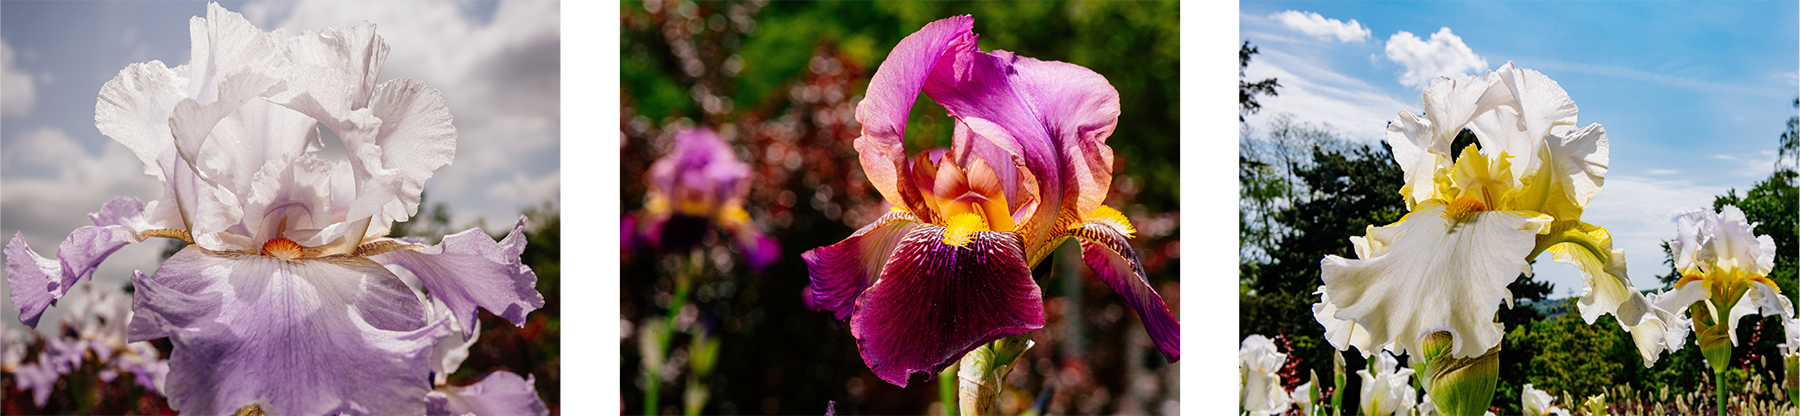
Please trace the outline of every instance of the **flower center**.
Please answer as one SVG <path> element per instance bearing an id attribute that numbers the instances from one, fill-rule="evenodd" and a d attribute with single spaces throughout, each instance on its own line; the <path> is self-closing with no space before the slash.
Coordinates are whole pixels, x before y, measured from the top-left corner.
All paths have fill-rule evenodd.
<path id="1" fill-rule="evenodd" d="M 1445 220 L 1453 224 L 1463 222 L 1476 213 L 1488 210 L 1488 207 L 1481 199 L 1472 197 L 1461 197 L 1451 202 L 1446 207 L 1443 215 Z"/>
<path id="2" fill-rule="evenodd" d="M 300 258 L 303 252 L 303 248 L 294 241 L 284 238 L 278 238 L 267 241 L 262 247 L 259 254 L 285 260 L 294 260 Z"/>
<path id="3" fill-rule="evenodd" d="M 945 244 L 962 248 L 966 248 L 975 233 L 991 231 L 985 217 L 972 211 L 950 216 L 947 222 L 942 241 Z"/>

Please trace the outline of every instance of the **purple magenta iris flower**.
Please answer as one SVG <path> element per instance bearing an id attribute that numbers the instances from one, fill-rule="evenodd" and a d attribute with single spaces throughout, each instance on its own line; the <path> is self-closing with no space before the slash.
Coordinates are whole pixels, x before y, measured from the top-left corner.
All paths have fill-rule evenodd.
<path id="1" fill-rule="evenodd" d="M 192 243 L 165 261 L 152 277 L 137 272 L 128 335 L 132 342 L 168 337 L 173 344 L 164 391 L 174 409 L 188 414 L 228 414 L 253 403 L 269 414 L 423 414 L 432 346 L 443 333 L 473 331 L 477 306 L 517 325 L 544 303 L 533 272 L 521 263 L 524 217 L 499 243 L 476 229 L 448 236 L 434 247 L 386 238 L 391 224 L 416 214 L 425 180 L 454 158 L 457 133 L 442 94 L 411 78 L 375 83 L 389 49 L 371 23 L 298 33 L 260 31 L 241 16 L 212 3 L 205 18 L 191 19 L 191 63 L 170 69 L 158 61 L 130 65 L 102 87 L 94 116 L 99 130 L 132 150 L 164 187 L 162 199 L 145 204 L 132 197 L 115 198 L 89 217 L 95 225 L 77 229 L 61 244 L 55 260 L 41 257 L 16 235 L 5 248 L 8 283 L 22 322 L 34 326 L 42 313 L 120 247 L 157 236 Z M 457 318 L 427 316 L 429 304 L 406 286 L 393 270 L 408 271 Z M 349 160 L 323 161 L 320 123 L 339 136 Z"/>
<path id="2" fill-rule="evenodd" d="M 739 161 L 729 145 L 710 129 L 700 128 L 677 133 L 673 149 L 668 155 L 652 164 L 647 174 L 648 198 L 640 216 L 627 216 L 622 221 L 622 242 L 627 249 L 641 241 L 666 253 L 685 253 L 696 247 L 715 226 L 731 234 L 751 270 L 758 271 L 779 259 L 779 245 L 756 226 L 742 206 L 750 184 L 750 166 Z"/>
<path id="3" fill-rule="evenodd" d="M 1113 156 L 1105 141 L 1115 128 L 1120 111 L 1118 93 L 1103 76 L 1078 65 L 1017 56 L 1007 51 L 979 52 L 970 15 L 937 20 L 899 42 L 877 71 L 856 114 L 863 133 L 855 142 L 865 173 L 894 209 L 840 243 L 804 252 L 811 277 L 809 305 L 848 320 L 866 364 L 882 379 L 904 387 L 913 372 L 932 377 L 973 349 L 998 339 L 1041 329 L 1045 321 L 1040 290 L 1030 270 L 1068 237 L 1080 240 L 1085 262 L 1137 311 L 1152 339 L 1171 363 L 1179 358 L 1179 324 L 1147 281 L 1128 239 L 1136 232 L 1121 213 L 1102 204 L 1112 178 Z M 943 106 L 956 121 L 952 147 L 908 157 L 903 146 L 907 115 L 921 91 Z"/>

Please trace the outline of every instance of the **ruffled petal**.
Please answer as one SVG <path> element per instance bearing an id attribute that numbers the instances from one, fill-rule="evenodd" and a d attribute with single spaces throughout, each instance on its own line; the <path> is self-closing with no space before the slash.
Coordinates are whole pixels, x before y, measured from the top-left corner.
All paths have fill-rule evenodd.
<path id="1" fill-rule="evenodd" d="M 1503 330 L 1493 319 L 1500 303 L 1511 297 L 1505 286 L 1518 277 L 1534 244 L 1535 236 L 1548 225 L 1549 218 L 1505 211 L 1478 212 L 1454 225 L 1445 220 L 1443 205 L 1426 204 L 1394 225 L 1370 228 L 1369 237 L 1388 249 L 1369 259 L 1353 260 L 1328 255 L 1321 263 L 1323 280 L 1332 303 L 1339 307 L 1336 318 L 1354 321 L 1370 332 L 1370 342 L 1380 345 L 1393 344 L 1403 353 L 1417 351 L 1419 341 L 1431 332 L 1448 331 L 1452 336 L 1452 356 L 1460 359 L 1480 356 L 1499 343 Z"/>
<path id="2" fill-rule="evenodd" d="M 46 307 L 54 304 L 73 288 L 76 282 L 90 277 L 101 263 L 114 252 L 126 245 L 143 241 L 147 237 L 137 231 L 148 225 L 143 216 L 144 205 L 135 198 L 117 197 L 107 202 L 100 211 L 87 215 L 97 225 L 82 227 L 72 232 L 59 247 L 58 258 L 54 261 L 40 256 L 30 249 L 21 232 L 15 235 L 5 248 L 8 281 L 13 305 L 19 310 L 21 322 L 34 327 Z"/>
<path id="3" fill-rule="evenodd" d="M 457 371 L 461 363 L 469 357 L 469 348 L 479 339 L 480 326 L 476 325 L 473 331 L 465 335 L 459 331 L 445 331 L 435 344 L 431 352 L 430 360 L 433 385 L 439 386 L 447 384 L 449 375 Z M 451 327 L 458 327 L 454 314 L 444 305 L 442 300 L 434 298 L 430 300 L 429 320 L 448 319 Z"/>
<path id="4" fill-rule="evenodd" d="M 418 414 L 424 410 L 420 398 L 427 394 L 429 349 L 446 328 L 446 321 L 426 322 L 422 304 L 398 278 L 374 262 L 348 257 L 287 261 L 265 256 L 210 251 L 190 246 L 166 260 L 153 278 L 135 275 L 133 342 L 157 331 L 167 335 L 175 346 L 164 390 L 173 408 L 184 413 L 227 414 L 254 403 L 270 414 Z"/>
<path id="5" fill-rule="evenodd" d="M 857 338 L 862 357 L 873 373 L 891 383 L 905 388 L 911 375 L 917 372 L 932 377 L 971 350 L 998 339 L 1043 328 L 1044 322 L 1041 293 L 1024 261 L 1023 243 L 1017 233 L 978 232 L 964 248 L 943 244 L 944 226 L 922 225 L 912 229 L 896 247 L 879 279 L 857 299 L 851 322 L 852 335 Z"/>
<path id="6" fill-rule="evenodd" d="M 1494 86 L 1499 77 L 1491 72 L 1481 76 L 1464 76 L 1452 79 L 1442 77 L 1432 80 L 1423 95 L 1425 114 L 1415 115 L 1402 110 L 1388 126 L 1387 141 L 1393 148 L 1394 157 L 1402 169 L 1406 179 L 1403 191 L 1410 208 L 1432 198 L 1436 190 L 1432 178 L 1437 168 L 1451 160 L 1451 152 L 1461 150 L 1450 148 L 1456 136 L 1478 116 L 1505 105 L 1512 98 L 1509 90 Z"/>
<path id="7" fill-rule="evenodd" d="M 441 389 L 428 395 L 426 399 L 426 415 L 463 415 L 490 416 L 548 415 L 549 411 L 535 391 L 535 375 L 520 378 L 515 372 L 495 371 L 473 385 Z"/>
<path id="8" fill-rule="evenodd" d="M 5 248 L 7 277 L 10 293 L 10 300 L 19 313 L 19 321 L 30 327 L 35 327 L 44 310 L 61 297 L 61 267 L 58 262 L 40 256 L 30 249 L 21 232 L 14 235 Z"/>
<path id="9" fill-rule="evenodd" d="M 1326 328 L 1326 339 L 1330 345 L 1339 350 L 1348 350 L 1353 345 L 1360 354 L 1366 358 L 1371 354 L 1378 351 L 1378 347 L 1369 345 L 1370 336 L 1367 330 L 1359 326 L 1355 322 L 1336 318 L 1338 308 L 1330 302 L 1329 294 L 1325 286 L 1321 286 L 1315 293 L 1321 295 L 1321 302 L 1313 304 L 1312 309 L 1315 319 Z"/>
<path id="10" fill-rule="evenodd" d="M 881 276 L 897 244 L 920 224 L 917 218 L 904 211 L 891 211 L 839 243 L 807 251 L 801 255 L 807 265 L 811 281 L 806 301 L 810 309 L 833 312 L 835 319 L 847 320 L 855 310 L 858 297 Z"/>
<path id="11" fill-rule="evenodd" d="M 1272 374 L 1278 372 L 1286 361 L 1287 356 L 1279 352 L 1273 341 L 1264 336 L 1254 334 L 1245 337 L 1240 344 L 1239 363 L 1244 369 L 1254 373 L 1267 373 Z"/>
<path id="12" fill-rule="evenodd" d="M 1654 366 L 1663 351 L 1676 351 L 1683 347 L 1692 326 L 1691 321 L 1681 313 L 1692 300 L 1687 300 L 1684 304 L 1683 299 L 1696 294 L 1700 297 L 1705 297 L 1705 290 L 1697 290 L 1675 291 L 1645 295 L 1647 303 L 1652 306 L 1649 313 L 1644 314 L 1638 324 L 1624 327 L 1631 335 L 1642 357 L 1646 368 Z M 1702 285 L 1687 285 L 1698 289 Z"/>
<path id="13" fill-rule="evenodd" d="M 1726 325 L 1727 331 L 1731 336 L 1733 345 L 1737 345 L 1736 327 L 1741 318 L 1749 315 L 1776 316 L 1792 319 L 1795 313 L 1793 305 L 1786 297 L 1779 293 L 1779 289 L 1772 285 L 1765 279 L 1751 281 L 1750 287 L 1731 309 Z"/>
<path id="14" fill-rule="evenodd" d="M 476 307 L 481 307 L 516 325 L 523 326 L 528 313 L 544 306 L 544 297 L 536 290 L 537 276 L 528 266 L 522 264 L 520 257 L 526 245 L 526 239 L 522 234 L 527 219 L 522 216 L 506 238 L 496 243 L 479 228 L 447 236 L 436 246 L 411 250 L 399 250 L 369 257 L 374 261 L 407 269 L 418 277 L 433 298 L 442 299 L 462 326 L 459 330 L 469 334 L 477 322 Z"/>
<path id="15" fill-rule="evenodd" d="M 458 134 L 442 93 L 412 78 L 400 78 L 383 83 L 376 87 L 369 105 L 381 123 L 373 142 L 380 150 L 380 165 L 372 164 L 367 151 L 354 154 L 363 161 L 364 168 L 379 167 L 376 176 L 393 175 L 397 188 L 392 196 L 382 196 L 385 200 L 373 222 L 370 233 L 384 231 L 390 222 L 403 221 L 417 213 L 425 181 L 432 177 L 436 169 L 449 164 L 454 159 Z M 358 219 L 360 214 L 353 208 L 348 218 Z"/>
<path id="16" fill-rule="evenodd" d="M 870 181 L 890 204 L 922 213 L 923 202 L 915 188 L 900 185 L 906 171 L 905 131 L 908 114 L 934 68 L 953 50 L 973 50 L 976 36 L 972 33 L 973 17 L 957 16 L 932 22 L 899 42 L 890 52 L 871 79 L 863 100 L 857 106 L 857 120 L 862 126 L 862 134 L 854 142 L 863 169 Z"/>
<path id="17" fill-rule="evenodd" d="M 1091 221 L 1067 234 L 1079 238 L 1083 251 L 1083 260 L 1096 274 L 1104 282 L 1127 301 L 1138 314 L 1151 338 L 1170 362 L 1176 362 L 1180 356 L 1180 324 L 1169 310 L 1158 293 L 1149 284 L 1142 267 L 1125 234 L 1113 225 L 1103 222 Z"/>
<path id="18" fill-rule="evenodd" d="M 1513 179 L 1521 179 L 1524 174 L 1535 171 L 1547 160 L 1535 157 L 1546 143 L 1546 136 L 1555 133 L 1565 133 L 1576 124 L 1577 108 L 1564 89 L 1557 83 L 1535 70 L 1514 67 L 1511 61 L 1493 72 L 1498 78 L 1496 87 L 1510 91 L 1511 99 L 1497 109 L 1478 115 L 1469 127 L 1476 135 L 1485 153 L 1494 154 L 1504 151 L 1512 155 L 1530 158 L 1528 162 L 1519 164 L 1523 169 L 1513 171 Z"/>

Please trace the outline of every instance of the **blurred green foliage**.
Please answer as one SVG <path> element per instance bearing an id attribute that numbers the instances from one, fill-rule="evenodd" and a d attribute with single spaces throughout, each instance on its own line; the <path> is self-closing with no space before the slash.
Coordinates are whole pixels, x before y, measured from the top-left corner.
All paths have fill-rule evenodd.
<path id="1" fill-rule="evenodd" d="M 957 15 L 973 15 L 981 51 L 1001 49 L 1031 58 L 1080 64 L 1104 76 L 1120 93 L 1122 115 L 1108 144 L 1116 151 L 1117 174 L 1140 177 L 1146 187 L 1135 199 L 1153 213 L 1178 210 L 1179 164 L 1179 5 L 1174 1 L 1150 2 L 1085 1 L 1069 2 L 784 2 L 769 2 L 754 18 L 754 29 L 740 40 L 734 58 L 743 67 L 725 91 L 710 91 L 729 97 L 737 112 L 777 113 L 787 103 L 782 94 L 789 84 L 806 72 L 815 46 L 828 43 L 860 67 L 875 69 L 898 41 L 930 22 Z M 635 31 L 628 25 L 622 37 L 621 86 L 629 106 L 660 124 L 678 118 L 707 119 L 691 99 L 677 61 L 659 58 L 654 49 L 667 43 L 656 30 Z M 950 145 L 952 121 L 930 98 L 921 95 L 908 125 L 908 152 Z M 626 20 L 644 13 L 646 4 L 633 1 L 620 4 Z M 725 9 L 720 4 L 702 3 L 697 9 Z"/>

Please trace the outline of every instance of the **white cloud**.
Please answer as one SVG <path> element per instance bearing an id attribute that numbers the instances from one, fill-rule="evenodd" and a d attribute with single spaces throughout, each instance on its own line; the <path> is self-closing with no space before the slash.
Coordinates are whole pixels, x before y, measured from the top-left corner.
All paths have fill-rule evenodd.
<path id="1" fill-rule="evenodd" d="M 1289 28 L 1321 39 L 1337 38 L 1340 42 L 1362 42 L 1371 36 L 1371 30 L 1353 19 L 1348 22 L 1344 22 L 1337 19 L 1327 19 L 1315 12 L 1303 12 L 1288 10 L 1283 12 L 1270 15 L 1271 19 L 1277 20 Z"/>
<path id="2" fill-rule="evenodd" d="M 391 50 L 381 73 L 383 80 L 404 77 L 416 78 L 444 94 L 458 130 L 457 153 L 452 165 L 439 169 L 426 184 L 431 199 L 448 203 L 458 225 L 485 217 L 487 224 L 510 225 L 519 208 L 559 199 L 559 187 L 543 188 L 545 182 L 558 185 L 560 142 L 560 4 L 542 1 L 508 1 L 497 3 L 491 19 L 467 14 L 468 3 L 358 2 L 310 1 L 306 2 L 260 2 L 245 5 L 244 14 L 262 29 L 315 30 L 332 26 L 351 26 L 363 21 L 373 22 Z M 496 199 L 494 195 L 506 195 L 533 200 Z"/>
<path id="3" fill-rule="evenodd" d="M 1402 85 L 1422 89 L 1434 78 L 1440 76 L 1450 77 L 1488 69 L 1488 65 L 1485 59 L 1477 55 L 1457 36 L 1448 27 L 1443 27 L 1438 32 L 1431 35 L 1429 41 L 1423 40 L 1409 32 L 1401 31 L 1391 36 L 1385 48 L 1387 58 L 1402 65 L 1406 70 L 1398 79 Z"/>
<path id="4" fill-rule="evenodd" d="M 1264 50 L 1245 70 L 1246 79 L 1257 80 L 1273 77 L 1279 81 L 1278 95 L 1257 98 L 1263 106 L 1262 112 L 1245 117 L 1249 126 L 1260 129 L 1265 126 L 1268 118 L 1284 113 L 1293 113 L 1297 121 L 1328 124 L 1344 138 L 1366 142 L 1381 141 L 1386 135 L 1386 124 L 1400 111 L 1422 112 L 1418 99 L 1407 100 L 1389 95 L 1366 82 L 1337 72 L 1320 61 L 1287 54 L 1278 50 Z"/>
<path id="5" fill-rule="evenodd" d="M 31 74 L 25 72 L 16 66 L 17 53 L 11 45 L 0 38 L 0 117 L 11 117 L 28 115 L 34 106 L 35 92 Z"/>

